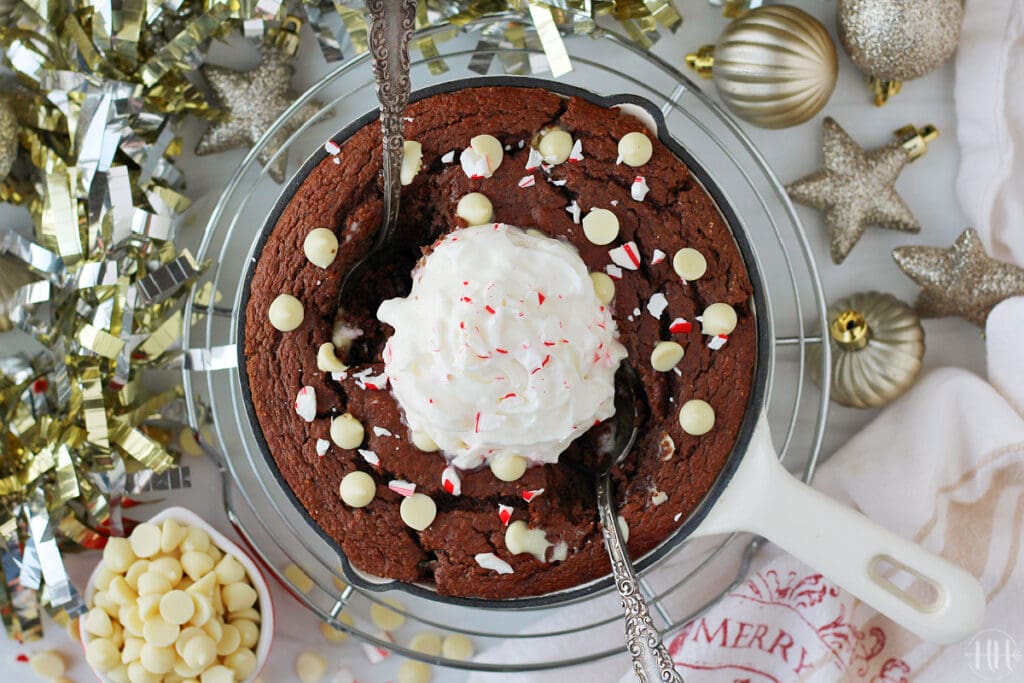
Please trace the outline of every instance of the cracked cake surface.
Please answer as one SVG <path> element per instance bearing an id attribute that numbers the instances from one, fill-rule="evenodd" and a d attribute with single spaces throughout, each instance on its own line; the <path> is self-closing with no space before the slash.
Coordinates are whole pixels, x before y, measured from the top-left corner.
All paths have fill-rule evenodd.
<path id="1" fill-rule="evenodd" d="M 619 512 L 629 530 L 628 548 L 635 558 L 650 550 L 677 528 L 707 493 L 733 448 L 747 407 L 756 355 L 755 322 L 748 304 L 752 289 L 740 254 L 715 204 L 682 162 L 629 114 L 539 89 L 506 86 L 471 88 L 429 96 L 408 106 L 404 136 L 422 145 L 422 168 L 402 191 L 399 248 L 388 265 L 358 283 L 353 300 L 337 302 L 342 277 L 370 247 L 382 214 L 380 128 L 374 120 L 334 147 L 296 189 L 267 238 L 254 267 L 245 318 L 245 366 L 255 414 L 277 470 L 311 517 L 360 570 L 399 581 L 433 581 L 441 594 L 492 599 L 537 595 L 574 586 L 609 573 L 586 459 L 607 427 L 599 424 L 574 442 L 555 463 L 532 466 L 517 481 L 500 481 L 489 468 L 451 471 L 443 454 L 416 448 L 392 392 L 372 380 L 385 374 L 382 352 L 392 330 L 375 317 L 382 300 L 407 295 L 414 264 L 441 236 L 467 225 L 455 212 L 460 198 L 474 191 L 487 195 L 495 220 L 570 242 L 590 271 L 613 274 L 616 294 L 610 305 L 623 344 L 645 387 L 643 427 L 634 452 L 613 473 Z M 458 160 L 474 135 L 494 135 L 505 147 L 504 158 L 490 177 L 470 177 Z M 538 134 L 554 129 L 566 130 L 578 144 L 577 159 L 527 170 Z M 594 208 L 605 208 L 616 216 L 620 229 L 614 242 L 598 246 L 587 238 L 578 217 Z M 302 246 L 309 232 L 324 227 L 338 238 L 337 254 L 325 269 L 309 261 Z M 411 486 L 434 501 L 436 515 L 422 531 L 408 525 L 400 509 Z M 640 167 L 619 163 L 619 139 L 638 130 L 652 139 L 652 156 Z M 698 317 L 713 303 L 727 304 L 736 312 L 736 327 L 723 336 L 705 335 Z M 696 398 L 713 408 L 713 428 L 699 436 L 683 431 L 679 409 Z M 370 475 L 371 500 L 361 508 L 348 505 L 338 493 L 343 477 L 357 471 Z M 302 307 L 301 323 L 282 333 L 267 316 L 280 294 L 292 295 Z M 551 549 L 546 556 L 508 550 L 508 532 L 541 529 Z M 332 419 L 349 413 L 365 430 L 359 446 L 343 449 L 331 435 Z M 704 276 L 685 282 L 673 267 L 673 255 L 683 248 L 695 249 L 707 260 Z M 663 341 L 677 341 L 686 353 L 668 372 L 652 368 L 652 351 Z M 331 372 L 318 369 L 318 348 L 333 339 L 347 371 Z M 616 267 L 611 250 L 633 243 L 639 264 L 635 269 Z"/>

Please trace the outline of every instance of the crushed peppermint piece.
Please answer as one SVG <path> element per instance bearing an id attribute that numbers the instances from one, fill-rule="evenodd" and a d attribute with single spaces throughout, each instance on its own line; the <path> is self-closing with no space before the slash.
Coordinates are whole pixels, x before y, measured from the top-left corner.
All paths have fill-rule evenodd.
<path id="1" fill-rule="evenodd" d="M 675 334 L 685 334 L 692 331 L 692 323 L 683 318 L 675 318 L 669 326 L 669 332 Z"/>
<path id="2" fill-rule="evenodd" d="M 346 378 L 348 373 L 345 371 L 338 372 L 334 372 L 330 373 L 332 380 L 337 381 L 335 382 L 340 382 Z"/>
<path id="3" fill-rule="evenodd" d="M 371 664 L 379 664 L 392 653 L 388 650 L 364 642 L 361 643 L 364 653 Z M 394 644 L 394 640 L 388 632 L 380 632 L 374 636 L 377 638 Z"/>
<path id="4" fill-rule="evenodd" d="M 657 292 L 650 297 L 647 305 L 647 309 L 650 314 L 657 319 L 660 319 L 668 305 L 667 297 L 662 292 Z"/>
<path id="5" fill-rule="evenodd" d="M 634 200 L 639 201 L 643 201 L 647 194 L 649 193 L 650 189 L 644 176 L 636 176 L 631 187 L 631 195 Z"/>
<path id="6" fill-rule="evenodd" d="M 541 488 L 539 489 L 527 490 L 522 492 L 521 495 L 522 499 L 528 503 L 532 501 L 536 497 L 544 493 L 545 489 Z"/>
<path id="7" fill-rule="evenodd" d="M 641 310 L 639 307 L 635 307 L 632 312 L 633 317 L 634 316 L 640 316 L 641 314 Z"/>
<path id="8" fill-rule="evenodd" d="M 610 203 L 613 206 L 618 206 L 619 204 L 619 200 L 611 200 Z"/>
<path id="9" fill-rule="evenodd" d="M 332 162 L 336 165 L 340 165 L 341 161 L 341 160 L 338 156 L 334 156 L 333 158 L 332 156 Z"/>
<path id="10" fill-rule="evenodd" d="M 518 187 L 522 189 L 535 186 L 536 182 L 535 176 L 531 174 L 523 177 L 518 182 Z"/>
<path id="11" fill-rule="evenodd" d="M 513 507 L 503 504 L 499 504 L 498 508 L 498 512 L 499 518 L 504 526 L 508 526 L 510 522 L 513 511 Z"/>
<path id="12" fill-rule="evenodd" d="M 384 373 L 374 376 L 365 375 L 362 373 L 355 375 L 357 384 L 361 389 L 368 390 L 379 391 L 385 389 L 387 385 L 388 379 L 387 375 Z"/>
<path id="13" fill-rule="evenodd" d="M 629 270 L 638 270 L 640 265 L 640 258 L 638 248 L 634 240 L 609 250 L 609 255 L 614 264 Z"/>
<path id="14" fill-rule="evenodd" d="M 659 491 L 654 491 L 651 501 L 653 505 L 659 506 L 668 501 L 668 496 L 665 492 Z"/>
<path id="15" fill-rule="evenodd" d="M 623 276 L 623 270 L 616 265 L 610 264 L 606 266 L 605 270 L 609 277 L 615 280 L 621 280 Z"/>
<path id="16" fill-rule="evenodd" d="M 724 347 L 728 339 L 728 335 L 716 335 L 709 340 L 707 345 L 710 349 L 715 351 L 719 350 Z"/>
<path id="17" fill-rule="evenodd" d="M 520 139 L 517 145 L 519 149 L 523 149 L 525 145 L 525 141 L 524 139 Z"/>
<path id="18" fill-rule="evenodd" d="M 681 377 L 682 376 L 682 372 L 679 367 L 675 367 L 674 366 L 673 371 L 676 375 Z"/>
<path id="19" fill-rule="evenodd" d="M 553 185 L 558 186 L 563 186 L 567 183 L 567 179 L 554 179 L 548 178 L 549 182 Z"/>
<path id="20" fill-rule="evenodd" d="M 525 170 L 532 172 L 533 171 L 540 167 L 543 162 L 543 158 L 537 149 L 531 147 L 529 153 L 528 159 L 525 166 Z"/>
<path id="21" fill-rule="evenodd" d="M 676 514 L 673 519 L 674 522 L 678 522 L 682 516 L 682 514 L 684 513 L 680 512 Z"/>
<path id="22" fill-rule="evenodd" d="M 366 462 L 372 466 L 377 467 L 380 465 L 380 460 L 378 455 L 374 451 L 366 449 L 356 449 L 359 454 Z"/>
<path id="23" fill-rule="evenodd" d="M 315 449 L 318 456 L 323 457 L 326 453 L 328 449 L 330 444 L 330 440 L 318 438 L 315 445 Z"/>
<path id="24" fill-rule="evenodd" d="M 454 160 L 455 150 L 451 150 L 443 155 L 442 154 L 441 160 L 443 163 L 448 164 L 452 163 Z"/>
<path id="25" fill-rule="evenodd" d="M 324 148 L 327 153 L 333 156 L 339 154 L 341 150 L 340 146 L 332 140 L 328 140 L 324 145 Z"/>
<path id="26" fill-rule="evenodd" d="M 567 558 L 568 552 L 568 545 L 563 541 L 558 541 L 552 548 L 550 552 L 550 562 L 562 562 Z"/>
<path id="27" fill-rule="evenodd" d="M 569 163 L 573 163 L 578 162 L 584 159 L 582 151 L 582 144 L 580 139 L 575 139 L 572 149 L 568 158 Z"/>
<path id="28" fill-rule="evenodd" d="M 314 386 L 307 386 L 302 387 L 297 394 L 294 404 L 295 413 L 306 422 L 312 422 L 316 415 L 316 398 Z"/>
<path id="29" fill-rule="evenodd" d="M 416 484 L 405 480 L 393 480 L 388 483 L 388 488 L 392 491 L 404 497 L 411 497 L 415 492 Z"/>
<path id="30" fill-rule="evenodd" d="M 660 249 L 655 249 L 652 255 L 651 265 L 655 265 L 659 264 L 665 260 L 667 256 L 665 252 Z"/>
<path id="31" fill-rule="evenodd" d="M 393 433 L 389 430 L 385 428 L 377 426 L 374 426 L 373 429 L 374 434 L 379 437 L 386 436 L 393 436 Z"/>
<path id="32" fill-rule="evenodd" d="M 471 179 L 480 179 L 489 177 L 491 173 L 486 156 L 471 147 L 467 147 L 462 152 L 460 156 L 460 163 L 463 170 L 467 177 Z"/>
<path id="33" fill-rule="evenodd" d="M 574 199 L 570 205 L 566 207 L 566 211 L 571 215 L 575 224 L 579 224 L 581 215 L 581 209 L 576 200 Z"/>
<path id="34" fill-rule="evenodd" d="M 499 574 L 512 574 L 514 571 L 510 564 L 499 558 L 493 553 L 478 553 L 473 557 L 479 566 L 485 569 L 493 570 Z"/>
<path id="35" fill-rule="evenodd" d="M 461 495 L 461 480 L 454 467 L 448 465 L 442 472 L 441 479 L 443 489 L 448 493 L 455 496 Z"/>

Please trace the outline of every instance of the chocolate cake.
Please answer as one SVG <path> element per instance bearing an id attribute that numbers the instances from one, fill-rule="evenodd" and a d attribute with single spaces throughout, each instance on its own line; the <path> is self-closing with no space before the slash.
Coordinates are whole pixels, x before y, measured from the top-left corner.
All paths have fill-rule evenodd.
<path id="1" fill-rule="evenodd" d="M 406 582 L 433 582 L 442 595 L 496 599 L 537 595 L 577 585 L 610 572 L 595 508 L 594 480 L 585 463 L 608 425 L 596 425 L 570 445 L 556 463 L 532 465 L 515 481 L 501 481 L 490 468 L 452 469 L 442 452 L 426 452 L 414 444 L 401 407 L 387 384 L 383 352 L 393 329 L 376 318 L 381 301 L 407 295 L 416 263 L 443 237 L 468 225 L 456 212 L 461 197 L 482 192 L 493 206 L 493 221 L 532 230 L 572 244 L 589 271 L 611 274 L 616 289 L 609 305 L 622 343 L 644 383 L 643 429 L 632 455 L 613 472 L 617 500 L 634 558 L 650 550 L 681 525 L 715 481 L 737 439 L 750 394 L 756 353 L 755 322 L 749 304 L 752 288 L 742 258 L 716 206 L 686 166 L 633 115 L 531 87 L 477 87 L 434 95 L 411 104 L 406 115 L 405 137 L 422 145 L 422 165 L 402 193 L 399 243 L 388 266 L 367 276 L 351 300 L 337 301 L 342 277 L 371 247 L 382 211 L 380 128 L 374 120 L 343 141 L 327 143 L 328 156 L 298 185 L 262 247 L 252 276 L 244 326 L 245 367 L 256 417 L 280 474 L 316 523 L 337 542 L 353 566 L 372 574 Z M 460 154 L 484 133 L 500 140 L 505 156 L 489 177 L 471 172 Z M 587 238 L 580 220 L 596 207 L 611 211 L 619 224 L 615 241 L 599 245 Z M 511 553 L 505 535 L 517 521 L 544 532 L 548 551 Z M 538 160 L 537 141 L 551 130 L 567 131 L 573 142 L 572 155 L 562 163 Z M 308 233 L 324 227 L 337 237 L 337 252 L 318 266 L 303 251 Z M 622 162 L 619 141 L 637 131 L 653 141 L 650 159 L 635 167 Z M 706 433 L 681 425 L 680 408 L 696 398 L 713 408 L 713 424 Z M 413 492 L 430 497 L 436 511 L 421 531 L 411 526 L 401 506 Z M 735 310 L 735 328 L 722 333 L 702 328 L 701 315 L 714 303 Z M 704 257 L 706 273 L 685 281 L 674 267 L 674 256 L 685 247 Z M 661 372 L 652 367 L 652 351 L 664 340 L 681 344 L 686 355 Z M 338 489 L 343 477 L 357 471 L 363 485 L 361 508 L 346 503 Z M 318 350 L 333 339 L 344 370 L 318 368 Z M 293 296 L 291 318 L 269 312 L 282 293 Z M 348 421 L 332 437 L 332 422 L 343 414 Z"/>

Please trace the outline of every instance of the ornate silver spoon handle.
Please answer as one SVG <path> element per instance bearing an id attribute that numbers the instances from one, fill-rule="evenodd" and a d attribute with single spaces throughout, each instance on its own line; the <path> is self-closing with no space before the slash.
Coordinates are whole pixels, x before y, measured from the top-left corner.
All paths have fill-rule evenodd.
<path id="1" fill-rule="evenodd" d="M 401 188 L 400 179 L 404 143 L 403 130 L 403 116 L 408 103 L 411 89 L 408 44 L 415 24 L 417 0 L 364 0 L 370 16 L 369 45 L 380 108 L 380 118 L 383 141 L 383 163 L 384 205 L 382 225 L 377 238 L 378 245 L 386 240 L 397 223 Z"/>
<path id="2" fill-rule="evenodd" d="M 633 660 L 633 670 L 639 682 L 683 683 L 683 679 L 676 670 L 671 656 L 664 644 L 660 634 L 653 624 L 646 600 L 641 592 L 618 527 L 612 499 L 610 475 L 606 473 L 598 480 L 597 499 L 603 536 L 609 553 L 614 577 L 620 595 L 625 617 L 626 647 Z"/>

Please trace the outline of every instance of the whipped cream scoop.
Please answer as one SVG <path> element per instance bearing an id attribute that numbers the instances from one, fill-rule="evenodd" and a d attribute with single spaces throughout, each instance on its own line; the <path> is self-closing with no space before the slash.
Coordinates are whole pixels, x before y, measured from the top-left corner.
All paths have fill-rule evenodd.
<path id="1" fill-rule="evenodd" d="M 574 247 L 566 243 L 503 224 L 488 224 L 455 231 L 440 240 L 416 268 L 409 296 L 387 300 L 378 308 L 378 318 L 395 329 L 384 350 L 385 371 L 411 430 L 429 435 L 455 467 L 467 469 L 485 465 L 503 453 L 517 455 L 535 463 L 553 463 L 575 438 L 614 413 L 614 375 L 625 354 L 610 309 L 599 300 L 587 269 Z"/>

